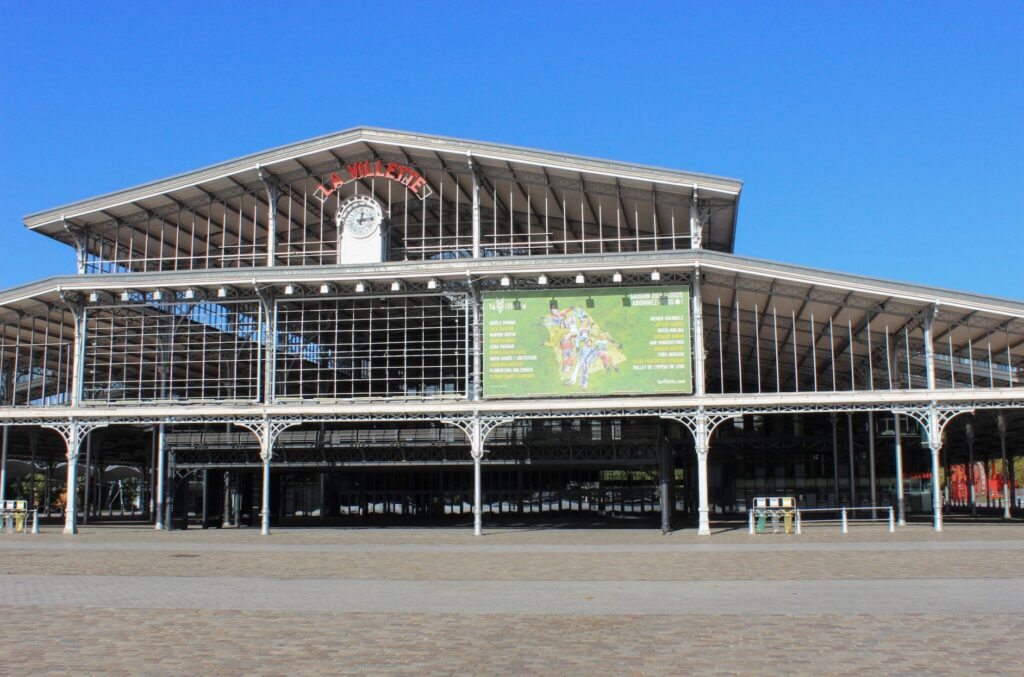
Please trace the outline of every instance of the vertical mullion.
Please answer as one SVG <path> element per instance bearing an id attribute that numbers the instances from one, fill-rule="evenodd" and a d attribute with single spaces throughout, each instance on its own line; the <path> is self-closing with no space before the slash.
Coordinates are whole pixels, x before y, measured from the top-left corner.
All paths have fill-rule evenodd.
<path id="1" fill-rule="evenodd" d="M 814 391 L 818 392 L 818 384 L 816 352 L 817 339 L 813 311 L 810 316 L 811 339 L 812 361 L 813 387 Z"/>
<path id="2" fill-rule="evenodd" d="M 737 360 L 739 384 L 739 393 L 743 393 L 742 355 L 741 336 L 741 318 L 738 292 L 734 292 L 736 316 L 736 332 L 737 354 Z"/>
<path id="3" fill-rule="evenodd" d="M 755 341 L 755 349 L 757 376 L 757 391 L 760 395 L 762 391 L 761 372 L 760 350 L 759 331 L 759 317 L 758 306 L 755 302 L 754 307 L 754 319 Z"/>
<path id="4" fill-rule="evenodd" d="M 773 318 L 775 365 L 776 387 L 776 392 L 781 392 L 780 367 L 778 343 L 778 337 L 777 314 L 775 305 L 773 303 Z"/>
<path id="5" fill-rule="evenodd" d="M 791 310 L 791 334 L 793 346 L 794 370 L 794 384 L 795 392 L 799 392 L 798 355 L 797 344 L 797 327 L 796 323 L 795 310 Z"/>

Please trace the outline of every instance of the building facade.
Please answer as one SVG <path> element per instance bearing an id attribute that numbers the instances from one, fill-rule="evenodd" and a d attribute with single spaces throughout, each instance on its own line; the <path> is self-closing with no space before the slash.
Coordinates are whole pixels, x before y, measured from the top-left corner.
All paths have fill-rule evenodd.
<path id="1" fill-rule="evenodd" d="M 50 278 L 0 293 L 0 421 L 4 426 L 4 460 L 29 460 L 34 475 L 45 464 L 50 508 L 55 474 L 66 491 L 65 532 L 73 534 L 114 466 L 135 468 L 143 479 L 139 504 L 158 529 L 191 519 L 207 524 L 335 523 L 380 516 L 441 518 L 471 513 L 478 534 L 485 514 L 562 512 L 625 517 L 657 515 L 666 531 L 675 513 L 691 516 L 700 534 L 709 534 L 712 514 L 743 511 L 755 495 L 795 495 L 810 507 L 898 505 L 931 513 L 936 530 L 942 527 L 943 483 L 952 463 L 999 458 L 1008 477 L 1024 427 L 1024 303 L 770 262 L 733 254 L 741 183 L 732 179 L 478 142 L 359 127 L 27 216 L 26 227 L 70 245 L 79 274 Z M 905 474 L 927 478 L 914 503 L 904 494 Z M 1011 481 L 1000 504 L 1009 515 Z"/>

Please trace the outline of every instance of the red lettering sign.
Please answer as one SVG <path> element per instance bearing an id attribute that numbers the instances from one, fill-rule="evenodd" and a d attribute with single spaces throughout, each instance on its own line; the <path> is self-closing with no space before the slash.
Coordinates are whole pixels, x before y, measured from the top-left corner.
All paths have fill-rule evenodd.
<path id="1" fill-rule="evenodd" d="M 336 173 L 332 173 L 326 184 L 318 184 L 314 193 L 323 203 L 341 186 L 353 181 L 375 177 L 379 177 L 398 182 L 422 200 L 434 192 L 421 174 L 411 167 L 392 161 L 377 160 L 360 161 L 346 165 L 347 179 Z"/>

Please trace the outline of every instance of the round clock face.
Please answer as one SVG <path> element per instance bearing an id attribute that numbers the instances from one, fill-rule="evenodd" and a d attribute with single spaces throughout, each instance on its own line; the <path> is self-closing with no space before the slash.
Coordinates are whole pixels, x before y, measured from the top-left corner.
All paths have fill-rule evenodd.
<path id="1" fill-rule="evenodd" d="M 375 233 L 381 225 L 383 218 L 383 212 L 376 200 L 367 196 L 355 196 L 342 203 L 336 216 L 336 220 L 341 231 L 357 238 L 365 238 Z"/>

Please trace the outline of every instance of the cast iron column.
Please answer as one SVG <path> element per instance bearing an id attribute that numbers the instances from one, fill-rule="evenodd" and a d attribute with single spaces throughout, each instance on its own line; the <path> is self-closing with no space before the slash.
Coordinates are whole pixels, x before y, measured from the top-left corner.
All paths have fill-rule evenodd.
<path id="1" fill-rule="evenodd" d="M 996 416 L 998 432 L 1000 441 L 1002 468 L 1003 490 L 1003 515 L 1004 519 L 1011 519 L 1011 506 L 1010 483 L 1014 481 L 1014 476 L 1008 464 L 1006 443 L 1007 433 L 1007 426 L 1004 412 L 998 412 Z"/>

